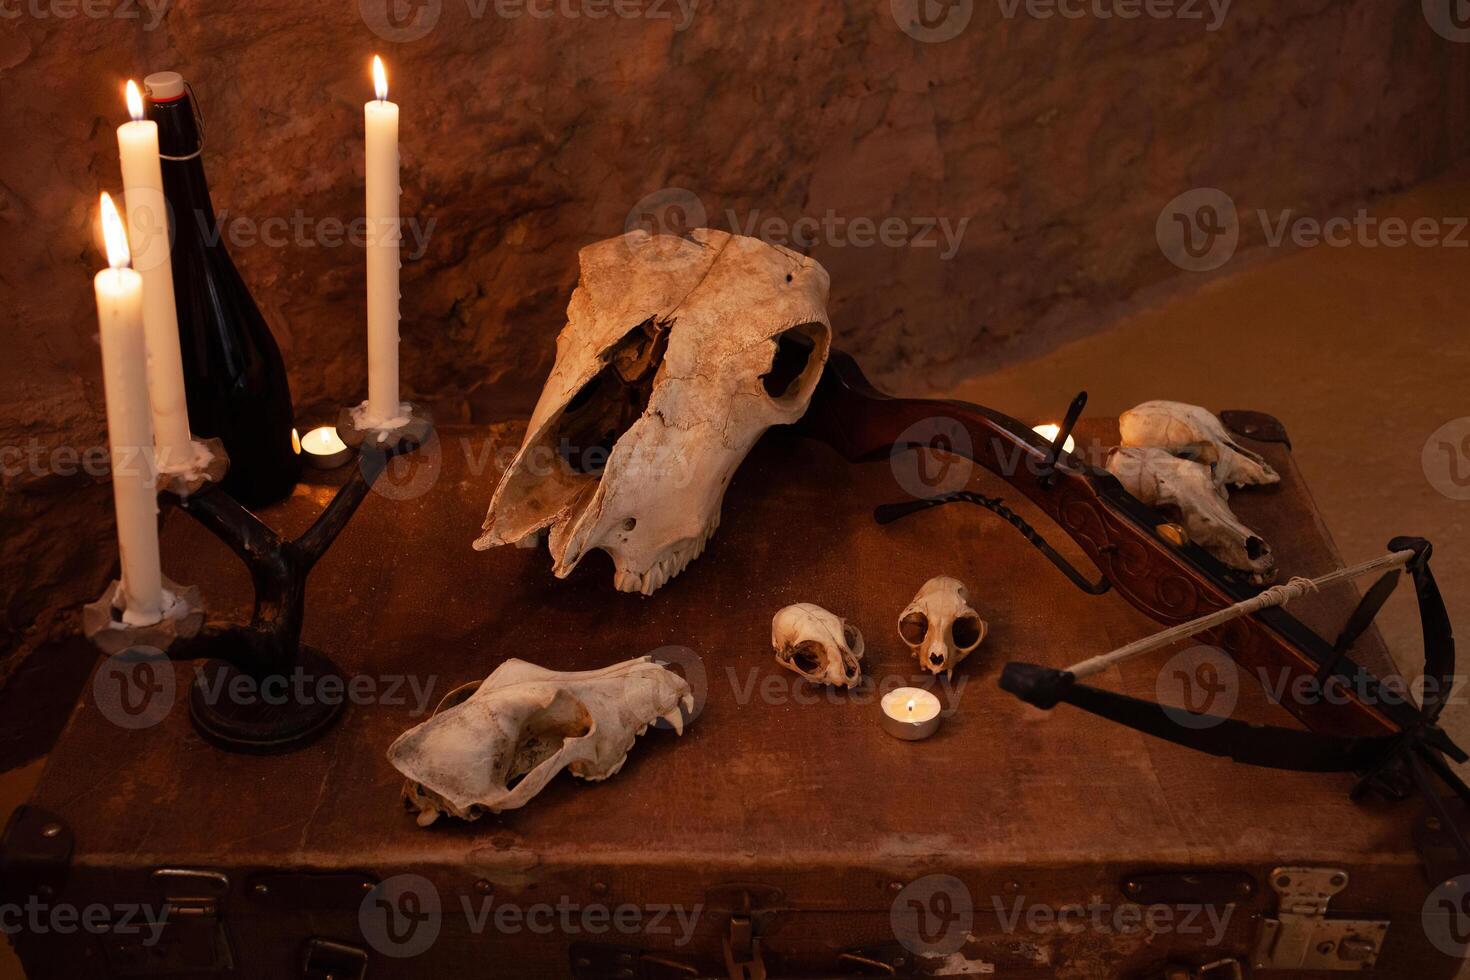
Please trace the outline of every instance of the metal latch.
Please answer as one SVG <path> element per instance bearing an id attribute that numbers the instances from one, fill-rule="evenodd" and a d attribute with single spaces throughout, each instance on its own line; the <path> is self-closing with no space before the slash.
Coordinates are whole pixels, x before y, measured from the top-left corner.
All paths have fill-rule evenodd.
<path id="1" fill-rule="evenodd" d="M 153 872 L 152 879 L 162 892 L 163 922 L 157 935 L 144 938 L 114 930 L 104 937 L 104 954 L 113 974 L 126 977 L 159 975 L 225 973 L 234 970 L 233 954 L 219 909 L 219 900 L 229 892 L 230 882 L 226 875 L 213 871 L 171 868 L 160 868 Z"/>
<path id="2" fill-rule="evenodd" d="M 764 959 L 760 937 L 765 923 L 774 915 L 784 896 L 779 888 L 753 883 L 729 883 L 710 888 L 706 894 L 706 907 L 712 909 L 729 909 L 730 917 L 722 943 L 726 970 L 731 980 L 766 980 L 768 972 Z"/>
<path id="3" fill-rule="evenodd" d="M 309 980 L 363 980 L 367 973 L 368 957 L 366 951 L 358 947 L 327 939 L 314 938 L 307 943 L 303 963 L 303 976 Z"/>
<path id="4" fill-rule="evenodd" d="M 1327 919 L 1329 901 L 1347 886 L 1349 877 L 1344 870 L 1295 867 L 1280 867 L 1271 872 L 1270 883 L 1280 899 L 1277 918 L 1262 918 L 1254 954 L 1254 966 L 1258 970 L 1366 971 L 1374 968 L 1390 924 L 1385 920 Z"/>
<path id="5" fill-rule="evenodd" d="M 724 957 L 731 980 L 766 980 L 767 972 L 762 955 L 760 938 L 756 934 L 751 912 L 751 903 L 749 892 L 744 892 L 741 907 L 733 910 L 723 944 Z"/>

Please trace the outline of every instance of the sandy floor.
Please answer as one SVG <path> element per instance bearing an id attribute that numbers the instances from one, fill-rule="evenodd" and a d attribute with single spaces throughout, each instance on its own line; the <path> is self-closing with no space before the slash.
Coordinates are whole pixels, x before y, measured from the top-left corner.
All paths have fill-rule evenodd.
<path id="1" fill-rule="evenodd" d="M 1172 398 L 1218 408 L 1249 408 L 1273 413 L 1285 424 L 1312 490 L 1345 558 L 1350 562 L 1377 555 L 1394 534 L 1418 534 L 1436 543 L 1435 570 L 1455 621 L 1462 622 L 1470 603 L 1470 500 L 1454 500 L 1435 486 L 1454 488 L 1452 461 L 1470 473 L 1470 442 L 1457 460 L 1432 445 L 1428 467 L 1424 459 L 1425 442 L 1445 423 L 1470 416 L 1470 321 L 1459 290 L 1470 271 L 1470 248 L 1364 247 L 1360 244 L 1238 257 L 1220 275 L 1096 334 L 1066 344 L 1047 354 L 975 377 L 947 394 L 994 406 L 1032 422 L 1055 421 L 1077 389 L 1090 391 L 1089 415 L 1113 414 L 1148 398 Z M 1470 215 L 1470 174 L 1463 173 L 1375 204 L 1375 215 L 1414 218 Z M 1420 647 L 1413 603 L 1402 588 L 1380 620 L 1390 647 L 1406 671 L 1413 673 Z M 0 776 L 0 817 L 22 801 L 39 775 L 40 763 Z M 1447 725 L 1463 744 L 1470 744 L 1470 713 L 1458 700 L 1446 714 Z M 21 977 L 7 946 L 0 943 L 0 980 Z"/>

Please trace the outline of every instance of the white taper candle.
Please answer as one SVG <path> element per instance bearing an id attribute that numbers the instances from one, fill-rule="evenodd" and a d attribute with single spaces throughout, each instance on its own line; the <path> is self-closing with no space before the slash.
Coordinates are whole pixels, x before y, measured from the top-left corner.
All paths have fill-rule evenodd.
<path id="1" fill-rule="evenodd" d="M 109 195 L 101 196 L 102 223 L 110 268 L 99 272 L 94 281 L 102 356 L 113 490 L 122 573 L 123 621 L 138 626 L 157 623 L 163 616 L 164 598 L 157 527 L 157 502 L 143 315 L 143 278 L 128 266 L 129 251 L 123 223 Z"/>
<path id="2" fill-rule="evenodd" d="M 117 134 L 132 255 L 132 268 L 142 276 L 143 321 L 147 348 L 147 381 L 158 465 L 164 469 L 191 461 L 193 456 L 171 267 L 169 212 L 163 189 L 157 124 L 143 119 L 143 102 L 137 86 L 131 79 L 126 86 L 126 99 L 132 120 L 118 128 Z"/>
<path id="3" fill-rule="evenodd" d="M 400 224 L 400 166 L 398 136 L 399 106 L 387 100 L 387 80 L 381 59 L 374 55 L 373 70 L 376 99 L 365 104 L 365 150 L 367 245 L 367 310 L 369 381 L 366 415 L 371 422 L 386 423 L 400 415 L 399 378 Z"/>

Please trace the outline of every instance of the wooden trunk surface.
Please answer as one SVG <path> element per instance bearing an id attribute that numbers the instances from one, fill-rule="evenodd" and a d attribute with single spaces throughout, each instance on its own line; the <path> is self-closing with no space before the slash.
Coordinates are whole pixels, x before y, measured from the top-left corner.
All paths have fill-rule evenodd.
<path id="1" fill-rule="evenodd" d="M 249 876 L 265 869 L 423 874 L 436 884 L 446 911 L 441 941 L 419 959 L 374 958 L 370 976 L 558 976 L 568 971 L 568 944 L 579 939 L 655 948 L 711 972 L 725 919 L 707 890 L 730 881 L 777 886 L 779 914 L 762 921 L 770 960 L 813 972 L 848 947 L 893 941 L 888 914 L 898 888 L 927 873 L 957 875 L 974 898 L 977 938 L 961 955 L 1004 976 L 1126 976 L 1168 957 L 1169 941 L 1112 935 L 1007 934 L 997 913 L 1019 895 L 1029 904 L 1124 900 L 1117 887 L 1126 874 L 1157 868 L 1247 869 L 1261 885 L 1236 918 L 1220 955 L 1248 955 L 1254 915 L 1276 907 L 1264 878 L 1278 864 L 1344 867 L 1353 878 L 1333 910 L 1393 917 L 1388 949 L 1419 976 L 1451 975 L 1454 962 L 1426 950 L 1418 910 L 1428 890 L 1410 839 L 1420 804 L 1348 801 L 1349 778 L 1248 769 L 1168 745 L 1063 707 L 1046 715 L 998 691 L 999 668 L 1010 659 L 1062 666 L 1128 642 L 1158 628 L 1117 597 L 1081 594 L 1007 524 L 983 509 L 953 504 L 881 528 L 870 519 L 873 505 L 905 499 L 887 463 L 851 467 L 826 447 L 782 430 L 768 434 L 738 473 L 723 507 L 723 524 L 703 557 L 651 599 L 612 591 L 610 561 L 596 553 L 564 582 L 552 578 L 546 549 L 470 550 L 496 480 L 495 455 L 515 449 L 479 428 L 444 426 L 435 449 L 368 501 L 310 578 L 305 640 L 397 703 L 355 703 L 322 741 L 286 757 L 234 756 L 213 749 L 192 732 L 182 694 L 193 668 L 179 666 L 179 702 L 160 725 L 128 732 L 102 718 L 89 687 L 50 762 L 33 802 L 64 817 L 78 843 L 70 889 L 123 896 L 159 867 L 220 869 L 232 877 L 225 914 L 239 960 L 289 966 L 312 934 L 358 943 L 356 908 L 285 913 L 248 895 Z M 708 697 L 686 734 L 649 730 L 615 778 L 589 785 L 563 773 L 525 810 L 420 830 L 399 803 L 401 779 L 384 757 L 389 744 L 444 694 L 513 656 L 557 669 L 593 669 L 670 646 L 691 648 Z M 931 687 L 897 637 L 896 617 L 925 579 L 940 573 L 963 579 L 991 632 L 942 696 L 953 710 L 932 740 L 907 744 L 882 732 L 876 695 L 811 690 L 773 663 L 770 616 L 790 602 L 817 602 L 863 630 L 871 676 Z M 475 935 L 456 910 L 490 892 L 499 900 L 705 905 L 698 941 L 676 950 L 667 936 Z M 1325 573 L 1340 560 L 1285 445 L 1252 442 L 1284 476 L 1281 487 L 1232 493 L 1235 512 L 1274 546 L 1284 577 Z M 182 512 L 166 520 L 165 572 L 202 589 L 213 614 L 248 611 L 249 583 L 235 558 Z M 265 515 L 287 534 L 304 529 L 341 479 L 328 474 Z M 1353 587 L 1339 587 L 1291 607 L 1309 625 L 1331 637 L 1357 600 Z M 1168 651 L 1112 670 L 1094 683 L 1152 699 Z M 978 471 L 973 488 L 1003 497 L 1071 557 L 1078 552 L 1000 481 Z M 1241 679 L 1237 717 L 1294 725 L 1251 679 Z M 1368 631 L 1356 656 L 1381 675 L 1392 672 L 1377 633 Z M 1113 444 L 1117 428 L 1102 421 L 1082 424 L 1079 443 Z M 1388 514 L 1382 537 L 1403 530 Z"/>

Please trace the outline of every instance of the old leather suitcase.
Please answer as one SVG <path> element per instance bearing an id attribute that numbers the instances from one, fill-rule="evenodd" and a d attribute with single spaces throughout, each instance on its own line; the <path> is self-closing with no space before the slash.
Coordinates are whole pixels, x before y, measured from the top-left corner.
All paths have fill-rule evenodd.
<path id="1" fill-rule="evenodd" d="M 1144 737 L 1065 707 L 1044 714 L 1000 692 L 995 681 L 1008 659 L 1064 666 L 1157 629 L 1118 597 L 1084 595 L 999 518 L 978 508 L 944 507 L 880 528 L 872 506 L 904 497 L 888 464 L 850 466 L 827 447 L 782 430 L 769 434 L 738 473 L 709 551 L 653 599 L 614 593 L 603 555 L 556 581 L 544 550 L 470 551 L 494 483 L 498 443 L 486 429 L 443 426 L 435 446 L 368 501 L 311 577 L 305 638 L 360 681 L 340 723 L 316 744 L 279 758 L 223 754 L 193 732 L 182 695 L 193 668 L 181 664 L 157 724 L 124 727 L 103 685 L 87 688 L 31 802 L 4 840 L 9 895 L 38 896 L 42 907 L 102 905 L 98 923 L 169 909 L 159 929 L 63 930 L 50 918 L 12 937 L 31 977 L 638 977 L 992 974 L 998 977 L 1306 977 L 1357 971 L 1389 978 L 1451 977 L 1460 961 L 1437 949 L 1425 904 L 1439 873 L 1415 847 L 1430 838 L 1418 800 L 1349 802 L 1351 779 L 1246 768 Z M 525 810 L 421 829 L 399 803 L 401 783 L 384 750 L 449 691 L 514 656 L 559 669 L 590 669 L 669 647 L 688 648 L 680 669 L 701 679 L 701 709 L 684 734 L 650 729 L 615 778 L 591 785 L 563 773 Z M 812 601 L 843 614 L 867 636 L 866 670 L 880 682 L 928 685 L 896 635 L 896 616 L 924 580 L 942 572 L 964 579 L 991 632 L 942 696 L 952 711 L 931 740 L 905 743 L 883 733 L 876 696 L 810 690 L 772 662 L 771 614 L 789 602 Z M 1285 477 L 1279 488 L 1235 493 L 1231 505 L 1276 548 L 1284 576 L 1322 573 L 1340 562 L 1284 441 L 1251 441 Z M 235 558 L 182 512 L 166 521 L 165 570 L 202 589 L 215 614 L 243 610 L 250 584 Z M 1114 670 L 1101 685 L 1153 699 L 1167 681 L 1168 651 Z M 1330 638 L 1351 609 L 1357 594 L 1343 586 L 1291 607 Z M 332 474 L 267 514 L 282 531 L 300 532 L 330 495 Z M 1234 715 L 1266 722 L 1296 724 L 1246 679 Z M 998 480 L 978 472 L 974 482 L 1047 531 L 1044 520 Z M 1380 639 L 1370 630 L 1356 655 L 1384 676 L 1391 670 Z M 1082 442 L 1113 443 L 1114 425 L 1083 422 Z M 1383 537 L 1413 530 L 1386 512 Z"/>

